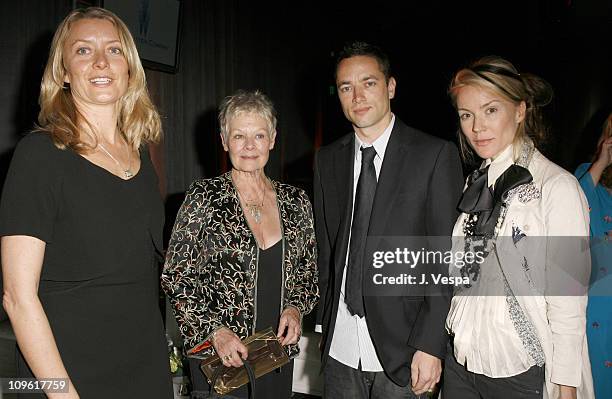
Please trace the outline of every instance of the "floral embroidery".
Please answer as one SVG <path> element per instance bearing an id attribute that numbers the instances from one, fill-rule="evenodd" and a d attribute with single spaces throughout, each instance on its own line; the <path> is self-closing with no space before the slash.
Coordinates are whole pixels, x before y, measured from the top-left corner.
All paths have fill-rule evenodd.
<path id="1" fill-rule="evenodd" d="M 526 203 L 532 200 L 541 198 L 541 191 L 537 188 L 533 182 L 528 183 L 515 188 L 507 193 L 509 197 L 516 195 L 520 203 Z"/>
<path id="2" fill-rule="evenodd" d="M 523 345 L 529 356 L 533 359 L 537 366 L 542 367 L 545 362 L 545 357 L 543 349 L 536 330 L 530 320 L 529 320 L 506 282 L 505 283 L 506 299 L 507 311 L 517 333 Z"/>
<path id="3" fill-rule="evenodd" d="M 216 178 L 195 181 L 188 190 L 185 200 L 178 214 L 167 251 L 161 285 L 169 297 L 186 348 L 192 348 L 202 342 L 219 327 L 228 326 L 241 338 L 245 338 L 253 333 L 255 322 L 255 295 L 258 247 L 250 231 L 228 172 Z M 295 306 L 303 316 L 312 311 L 318 300 L 318 273 L 316 265 L 316 245 L 311 203 L 304 191 L 288 185 L 272 181 L 277 197 L 283 230 L 284 250 L 283 258 L 284 280 L 282 306 Z M 285 348 L 290 356 L 296 356 L 300 350 L 296 344 Z"/>

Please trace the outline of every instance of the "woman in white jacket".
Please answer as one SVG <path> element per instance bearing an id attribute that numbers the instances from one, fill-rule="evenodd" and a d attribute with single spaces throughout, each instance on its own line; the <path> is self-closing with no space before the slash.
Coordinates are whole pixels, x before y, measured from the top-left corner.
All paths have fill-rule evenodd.
<path id="1" fill-rule="evenodd" d="M 586 291 L 589 273 L 588 228 L 588 206 L 576 178 L 544 157 L 536 148 L 546 133 L 539 109 L 551 101 L 552 90 L 545 81 L 531 74 L 520 74 L 510 62 L 498 57 L 486 57 L 455 73 L 449 92 L 458 113 L 461 131 L 460 138 L 463 156 L 468 157 L 474 154 L 483 159 L 482 165 L 468 179 L 459 207 L 461 211 L 453 232 L 455 250 L 482 251 L 484 261 L 451 268 L 451 274 L 470 278 L 470 283 L 457 288 L 446 323 L 452 340 L 445 366 L 443 391 L 445 399 L 508 398 L 541 398 L 562 399 L 594 397 L 585 334 Z"/>

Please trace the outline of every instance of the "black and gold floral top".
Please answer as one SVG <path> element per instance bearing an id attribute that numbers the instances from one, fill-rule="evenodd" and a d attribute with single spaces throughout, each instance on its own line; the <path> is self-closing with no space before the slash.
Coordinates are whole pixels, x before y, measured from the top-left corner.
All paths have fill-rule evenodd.
<path id="1" fill-rule="evenodd" d="M 229 172 L 215 178 L 197 180 L 190 186 L 175 223 L 166 256 L 164 268 L 161 279 L 163 288 L 170 300 L 187 350 L 207 341 L 211 333 L 221 327 L 229 327 L 242 339 L 254 333 L 257 317 L 257 279 L 266 277 L 258 275 L 259 247 L 247 223 Z M 316 263 L 316 246 L 311 203 L 303 190 L 271 180 L 277 199 L 281 222 L 283 257 L 282 267 L 281 310 L 288 306 L 296 307 L 302 316 L 312 311 L 318 300 L 318 273 Z M 286 350 L 290 356 L 296 356 L 299 351 L 298 345 L 289 345 Z M 213 351 L 210 345 L 203 354 Z"/>

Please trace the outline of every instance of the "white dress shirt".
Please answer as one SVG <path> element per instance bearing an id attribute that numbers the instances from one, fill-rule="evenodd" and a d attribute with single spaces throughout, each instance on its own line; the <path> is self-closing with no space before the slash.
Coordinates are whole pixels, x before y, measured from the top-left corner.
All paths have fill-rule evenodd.
<path id="1" fill-rule="evenodd" d="M 379 360 L 372 342 L 365 317 L 350 314 L 344 299 L 346 276 L 346 266 L 348 262 L 348 250 L 347 250 L 336 321 L 329 353 L 332 358 L 348 366 L 357 369 L 361 360 L 361 367 L 363 371 L 376 372 L 382 372 L 383 368 Z M 377 179 L 380 173 L 386 149 L 395 120 L 394 114 L 390 123 L 379 138 L 375 140 L 372 144 L 376 151 L 374 162 Z M 361 161 L 362 157 L 360 147 L 367 147 L 371 145 L 362 143 L 355 133 L 355 148 L 353 194 L 353 209 L 355 199 L 356 189 L 361 169 Z M 347 247 L 350 248 L 350 232 Z"/>

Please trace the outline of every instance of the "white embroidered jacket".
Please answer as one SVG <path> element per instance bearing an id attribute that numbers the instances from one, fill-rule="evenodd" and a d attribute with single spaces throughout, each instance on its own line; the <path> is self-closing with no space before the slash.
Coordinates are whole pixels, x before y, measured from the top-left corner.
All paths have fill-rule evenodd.
<path id="1" fill-rule="evenodd" d="M 535 332 L 545 362 L 545 380 L 544 399 L 558 398 L 558 385 L 577 386 L 578 399 L 594 398 L 593 386 L 586 340 L 586 291 L 590 269 L 590 259 L 588 246 L 589 226 L 588 203 L 575 177 L 547 159 L 536 149 L 527 168 L 533 176 L 533 182 L 516 188 L 508 207 L 504 221 L 499 227 L 499 238 L 495 257 L 520 307 Z M 529 366 L 524 364 L 530 349 L 521 338 L 521 329 L 509 322 L 513 317 L 511 307 L 502 305 L 509 302 L 505 297 L 488 296 L 475 298 L 468 296 L 454 296 L 447 321 L 447 329 L 454 335 L 455 355 L 460 363 L 467 364 L 468 370 L 494 377 L 510 376 Z M 510 146 L 493 161 L 484 161 L 489 166 L 488 179 L 490 186 L 514 161 L 514 148 Z M 461 214 L 454 226 L 453 237 L 464 236 L 463 227 L 467 214 Z M 507 349 L 518 346 L 524 353 L 517 353 Z M 483 309 L 495 309 L 488 313 L 475 308 L 477 303 Z"/>

